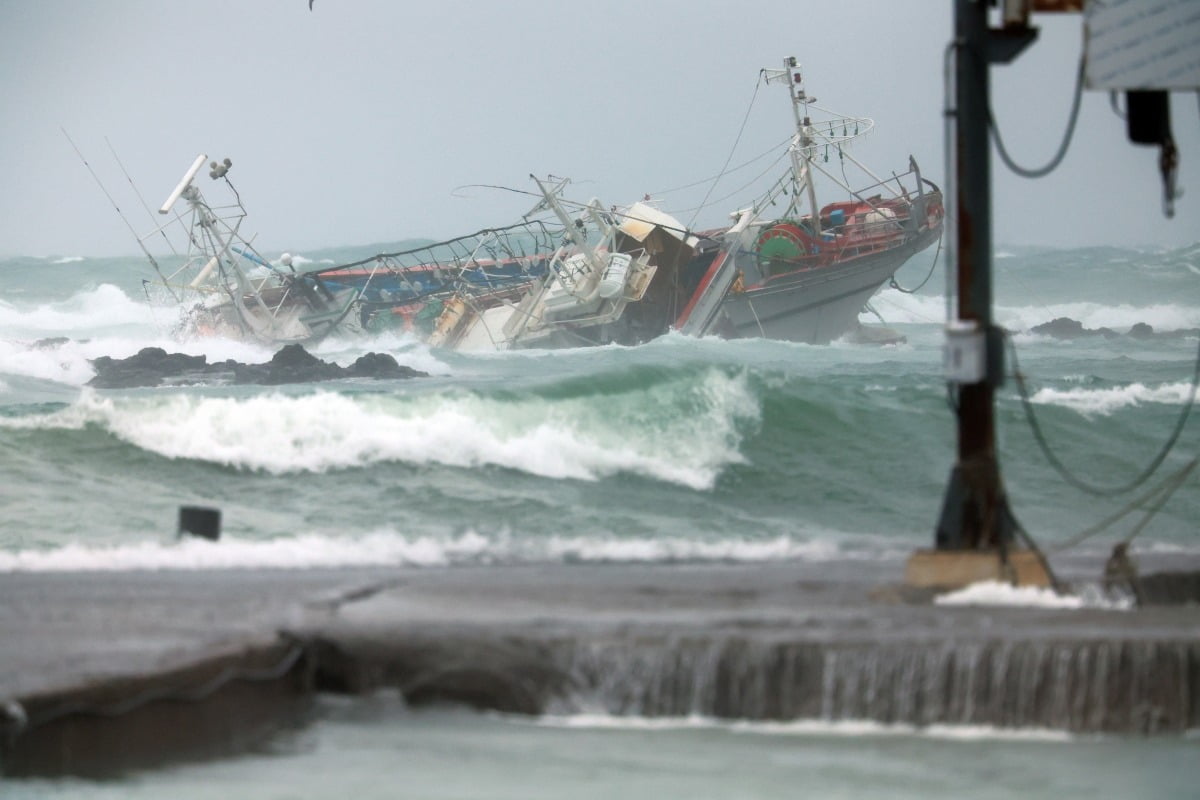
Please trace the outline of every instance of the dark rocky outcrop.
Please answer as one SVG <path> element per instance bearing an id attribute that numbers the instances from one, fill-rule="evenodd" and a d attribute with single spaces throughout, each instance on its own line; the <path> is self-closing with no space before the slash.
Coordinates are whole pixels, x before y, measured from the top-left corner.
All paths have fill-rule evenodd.
<path id="1" fill-rule="evenodd" d="M 1109 328 L 1089 329 L 1084 327 L 1081 322 L 1067 317 L 1060 317 L 1043 324 L 1035 326 L 1031 329 L 1031 333 L 1062 339 L 1072 339 L 1087 336 L 1103 336 L 1109 339 L 1120 335 Z"/>
<path id="2" fill-rule="evenodd" d="M 367 353 L 347 368 L 316 358 L 298 344 L 290 344 L 278 351 L 269 362 L 262 364 L 245 364 L 231 359 L 222 362 L 208 363 L 206 357 L 167 352 L 161 348 L 149 347 L 126 359 L 114 359 L 105 355 L 91 361 L 96 374 L 87 385 L 99 388 L 125 388 L 214 383 L 273 385 L 326 381 L 347 378 L 394 379 L 426 377 L 425 373 L 398 364 L 391 355 L 380 353 Z"/>
<path id="3" fill-rule="evenodd" d="M 206 366 L 206 357 L 167 352 L 159 347 L 148 347 L 125 359 L 114 359 L 105 355 L 90 361 L 97 374 L 88 384 L 102 388 L 119 388 L 157 385 L 167 378 L 196 373 L 203 373 Z"/>
<path id="4" fill-rule="evenodd" d="M 1122 334 L 1107 327 L 1093 329 L 1084 327 L 1081 322 L 1067 317 L 1060 317 L 1031 328 L 1029 332 L 1059 339 L 1073 339 L 1085 337 L 1100 336 L 1109 339 L 1120 337 Z M 1150 324 L 1140 322 L 1133 325 L 1126 335 L 1132 338 L 1142 340 L 1161 337 L 1168 338 L 1180 338 L 1192 336 L 1200 336 L 1200 329 L 1184 329 L 1161 332 L 1156 332 Z"/>

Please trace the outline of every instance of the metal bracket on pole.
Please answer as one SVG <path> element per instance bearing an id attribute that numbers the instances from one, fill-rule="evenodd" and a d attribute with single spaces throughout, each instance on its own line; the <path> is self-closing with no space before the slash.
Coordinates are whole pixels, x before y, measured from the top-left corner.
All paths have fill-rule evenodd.
<path id="1" fill-rule="evenodd" d="M 987 59 L 989 64 L 1008 64 L 1038 38 L 1038 28 L 1021 26 L 989 30 L 987 44 Z"/>

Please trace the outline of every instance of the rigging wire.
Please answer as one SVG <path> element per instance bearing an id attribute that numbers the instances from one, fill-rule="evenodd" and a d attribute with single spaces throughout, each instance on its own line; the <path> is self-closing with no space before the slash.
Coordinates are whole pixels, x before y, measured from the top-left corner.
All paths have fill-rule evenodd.
<path id="1" fill-rule="evenodd" d="M 1019 176 L 1027 178 L 1042 178 L 1058 167 L 1065 156 L 1071 142 L 1078 118 L 1083 90 L 1085 67 L 1085 62 L 1081 53 L 1078 70 L 1073 103 L 1065 133 L 1058 150 L 1048 163 L 1038 168 L 1028 168 L 1018 165 L 1011 157 L 1005 147 L 989 102 L 987 111 L 989 129 L 1001 159 L 1008 168 Z"/>
<path id="2" fill-rule="evenodd" d="M 107 136 L 105 136 L 105 142 L 109 150 L 138 199 L 152 222 L 157 226 L 157 221 L 153 213 L 149 207 L 140 191 L 137 188 L 128 172 L 121 161 Z M 179 255 L 170 239 L 166 235 L 165 229 L 160 227 L 158 231 L 167 245 L 174 255 Z"/>
<path id="3" fill-rule="evenodd" d="M 1100 497 L 1110 497 L 1127 493 L 1141 487 L 1153 475 L 1177 442 L 1185 426 L 1194 403 L 1200 378 L 1200 345 L 1198 349 L 1188 396 L 1171 434 L 1150 463 L 1134 478 L 1125 484 L 1111 487 L 1098 486 L 1087 482 L 1074 475 L 1062 462 L 1049 446 L 1033 409 L 1024 377 L 1020 370 L 1015 345 L 1009 332 L 1003 332 L 1012 359 L 1014 375 L 1024 411 L 1034 437 L 1047 460 L 1067 483 L 1085 493 Z"/>
<path id="4" fill-rule="evenodd" d="M 761 70 L 756 78 L 754 91 L 742 121 L 737 135 L 724 164 L 720 172 L 712 181 L 700 205 L 695 209 L 695 213 L 687 225 L 688 230 L 692 228 L 700 211 L 705 208 L 714 189 L 727 170 L 743 134 L 761 86 L 763 82 L 763 77 L 765 70 Z"/>
<path id="5" fill-rule="evenodd" d="M 730 174 L 738 171 L 774 153 L 780 148 L 790 143 L 793 138 L 790 134 L 787 138 L 754 157 L 750 159 L 724 171 L 724 174 Z M 689 184 L 655 192 L 649 193 L 652 198 L 673 193 L 698 186 L 720 178 L 720 174 L 701 179 Z"/>
<path id="6" fill-rule="evenodd" d="M 158 275 L 166 282 L 166 278 L 163 274 L 159 264 L 146 247 L 144 242 L 133 227 L 115 200 L 64 128 L 60 126 L 61 131 L 83 163 L 94 180 L 109 201 L 138 243 L 139 247 L 150 262 Z M 179 299 L 172 290 L 171 295 L 177 302 Z"/>
<path id="7" fill-rule="evenodd" d="M 786 151 L 778 157 L 768 167 L 746 183 L 724 196 L 714 199 L 711 203 L 718 203 L 729 199 L 737 195 L 749 187 L 753 185 L 773 170 L 787 157 L 788 153 Z M 707 206 L 703 204 L 692 208 L 685 209 L 675 212 L 680 214 L 691 212 L 698 212 Z M 691 225 L 689 222 L 688 228 L 690 231 Z"/>

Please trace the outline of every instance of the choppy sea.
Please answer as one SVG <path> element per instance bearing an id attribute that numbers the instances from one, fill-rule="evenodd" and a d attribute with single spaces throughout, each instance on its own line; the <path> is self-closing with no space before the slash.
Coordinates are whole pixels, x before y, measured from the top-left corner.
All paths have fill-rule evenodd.
<path id="1" fill-rule="evenodd" d="M 895 559 L 931 541 L 955 450 L 953 417 L 940 364 L 946 306 L 942 265 L 927 251 L 900 270 L 899 283 L 914 286 L 935 266 L 933 278 L 916 294 L 885 287 L 861 319 L 902 333 L 903 344 L 810 346 L 762 340 L 698 340 L 672 335 L 642 346 L 475 355 L 436 351 L 402 335 L 322 342 L 312 353 L 345 365 L 366 352 L 386 352 L 430 377 L 391 382 L 353 381 L 274 387 L 220 386 L 95 391 L 89 358 L 130 356 L 145 346 L 250 362 L 270 360 L 268 349 L 221 340 L 175 341 L 175 311 L 147 303 L 141 280 L 153 275 L 140 259 L 61 256 L 0 259 L 0 576 L 18 571 L 269 567 L 287 571 L 334 565 L 448 566 L 537 562 L 655 562 Z M 1057 732 L 897 728 L 841 723 L 754 724 L 701 719 L 517 718 L 451 710 L 413 712 L 392 696 L 364 700 L 322 699 L 318 723 L 245 758 L 137 774 L 116 782 L 36 781 L 14 784 L 19 792 L 58 797 L 1013 797 L 1193 797 L 1200 773 L 1195 739 L 1074 738 Z M 1006 248 L 996 258 L 996 321 L 1011 331 L 1043 441 L 1078 479 L 1101 486 L 1123 485 L 1160 451 L 1190 400 L 1200 341 L 1200 244 L 1184 248 Z M 1031 430 L 1014 380 L 997 392 L 998 448 L 1013 511 L 1054 560 L 1058 545 L 1123 508 L 1130 496 L 1096 499 L 1070 486 L 1048 462 Z M 1200 495 L 1195 474 L 1139 530 L 1134 554 L 1200 554 Z M 180 505 L 217 506 L 223 513 L 222 541 L 176 540 Z M 1190 418 L 1157 476 L 1177 471 L 1200 451 L 1200 419 Z M 1029 332 L 1058 316 L 1122 334 L 1062 340 Z M 1074 548 L 1100 556 L 1144 517 L 1126 519 Z M 306 254 L 311 263 L 337 263 L 358 254 L 334 250 Z M 1123 335 L 1137 322 L 1153 326 L 1149 338 Z"/>

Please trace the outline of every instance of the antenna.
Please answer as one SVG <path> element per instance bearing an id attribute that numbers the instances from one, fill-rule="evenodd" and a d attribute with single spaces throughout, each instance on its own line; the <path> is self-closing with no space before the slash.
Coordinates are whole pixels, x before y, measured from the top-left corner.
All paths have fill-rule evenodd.
<path id="1" fill-rule="evenodd" d="M 183 193 L 207 159 L 207 155 L 202 153 L 198 155 L 192 166 L 188 170 L 183 177 L 180 182 L 160 208 L 159 213 L 164 215 L 169 213 L 170 209 Z"/>
<path id="2" fill-rule="evenodd" d="M 105 136 L 105 141 L 114 159 L 120 168 L 134 192 L 142 206 L 155 225 L 153 214 L 150 210 L 143 196 L 136 186 L 133 182 L 131 177 L 118 156 L 109 139 Z M 169 248 L 174 254 L 178 255 L 177 251 L 164 229 L 160 227 L 158 231 Z"/>
<path id="3" fill-rule="evenodd" d="M 138 243 L 138 245 L 168 288 L 174 298 L 174 292 L 170 288 L 165 277 L 162 272 L 158 263 L 147 248 L 144 241 L 137 233 L 131 224 L 81 152 L 64 128 L 60 126 L 60 129 L 95 181 L 132 234 Z"/>

